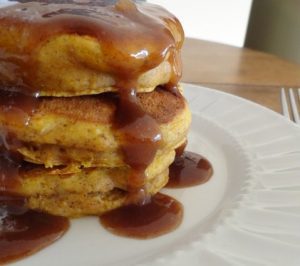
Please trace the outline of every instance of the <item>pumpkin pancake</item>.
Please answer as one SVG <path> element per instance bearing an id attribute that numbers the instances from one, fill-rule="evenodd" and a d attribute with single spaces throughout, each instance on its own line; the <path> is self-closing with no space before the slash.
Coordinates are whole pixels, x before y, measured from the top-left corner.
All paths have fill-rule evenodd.
<path id="1" fill-rule="evenodd" d="M 111 93 L 94 96 L 85 96 L 66 98 L 47 97 L 39 100 L 37 107 L 26 126 L 22 123 L 17 123 L 17 120 L 9 119 L 4 109 L 0 107 L 0 124 L 9 134 L 19 141 L 18 151 L 22 154 L 27 161 L 39 164 L 43 164 L 47 167 L 51 167 L 61 165 L 67 165 L 73 163 L 88 167 L 102 166 L 107 167 L 114 167 L 124 165 L 120 148 L 122 140 L 118 129 L 114 124 L 118 102 L 118 97 Z M 166 151 L 174 149 L 184 141 L 190 124 L 191 119 L 190 112 L 186 103 L 182 96 L 173 94 L 159 87 L 151 93 L 142 93 L 138 95 L 141 107 L 158 122 L 162 133 L 163 141 L 157 155 L 158 157 Z"/>
<path id="2" fill-rule="evenodd" d="M 120 1 L 115 5 L 108 1 L 98 0 L 88 1 L 88 5 L 83 2 L 70 0 L 60 1 L 43 1 L 24 1 L 1 9 L 0 20 L 0 85 L 5 86 L 22 86 L 23 90 L 38 92 L 44 96 L 71 96 L 102 93 L 121 89 L 119 82 L 125 76 L 136 82 L 135 86 L 138 92 L 148 92 L 154 90 L 156 86 L 173 82 L 174 75 L 180 77 L 181 69 L 179 56 L 183 41 L 183 32 L 180 22 L 171 14 L 163 8 L 147 3 L 134 3 L 130 1 Z"/>
<path id="3" fill-rule="evenodd" d="M 180 50 L 182 46 L 184 35 L 180 22 L 166 10 L 155 5 L 127 0 L 112 1 L 106 0 L 77 1 L 73 0 L 21 0 L 1 9 L 0 20 L 0 138 L 2 177 L 0 181 L 0 191 L 24 197 L 28 208 L 66 217 L 76 217 L 84 215 L 98 215 L 128 203 L 141 204 L 148 200 L 148 196 L 157 193 L 168 181 L 168 169 L 175 156 L 175 149 L 185 142 L 191 119 L 190 110 L 178 87 L 181 71 Z"/>
<path id="4" fill-rule="evenodd" d="M 78 217 L 86 215 L 99 215 L 106 212 L 124 205 L 128 193 L 124 190 L 116 188 L 106 192 L 77 193 L 64 193 L 49 195 L 38 194 L 27 197 L 27 205 L 30 209 L 39 210 L 56 215 L 67 217 Z M 165 186 L 168 181 L 168 170 L 165 170 L 164 172 L 147 182 L 146 185 L 148 193 L 152 195 L 158 192 Z"/>
<path id="5" fill-rule="evenodd" d="M 11 186 L 5 188 L 5 193 L 26 198 L 27 208 L 67 217 L 76 217 L 84 215 L 98 215 L 117 207 L 125 203 L 126 198 L 129 194 L 128 189 L 128 178 L 131 171 L 127 168 L 89 168 L 79 169 L 75 172 L 69 173 L 60 169 L 47 169 L 32 165 L 23 165 L 22 169 L 18 172 L 17 182 Z M 149 195 L 157 193 L 168 181 L 168 165 L 174 160 L 174 152 L 170 152 L 160 163 L 156 169 L 152 172 L 148 171 L 147 177 L 145 180 L 144 187 Z"/>
<path id="6" fill-rule="evenodd" d="M 27 166 L 19 172 L 18 180 L 18 184 L 8 188 L 10 193 L 22 195 L 27 197 L 41 194 L 47 196 L 68 193 L 82 193 L 107 192 L 115 188 L 126 190 L 128 185 L 127 181 L 130 174 L 130 168 L 127 166 L 111 168 L 100 167 L 98 168 L 79 168 L 74 166 L 47 169 L 41 166 L 33 165 Z M 153 161 L 146 171 L 146 176 L 145 180 L 146 184 L 155 178 L 167 169 L 174 159 L 175 153 L 174 151 L 169 151 L 162 157 Z"/>

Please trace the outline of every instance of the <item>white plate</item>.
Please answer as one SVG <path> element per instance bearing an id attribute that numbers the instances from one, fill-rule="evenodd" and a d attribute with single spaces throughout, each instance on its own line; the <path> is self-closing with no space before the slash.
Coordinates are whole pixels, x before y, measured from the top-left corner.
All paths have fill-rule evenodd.
<path id="1" fill-rule="evenodd" d="M 185 92 L 193 114 L 193 120 L 189 138 L 188 150 L 194 151 L 204 155 L 213 163 L 214 175 L 208 183 L 197 187 L 174 190 L 165 190 L 164 192 L 172 195 L 185 205 L 185 215 L 183 223 L 176 232 L 151 240 L 135 240 L 115 236 L 107 232 L 100 226 L 97 218 L 85 218 L 72 221 L 71 229 L 64 237 L 53 245 L 30 257 L 13 265 L 45 266 L 50 265 L 78 266 L 121 265 L 187 265 L 191 266 L 202 265 L 222 266 L 227 265 L 300 265 L 300 129 L 274 112 L 243 99 L 213 90 L 185 84 Z"/>

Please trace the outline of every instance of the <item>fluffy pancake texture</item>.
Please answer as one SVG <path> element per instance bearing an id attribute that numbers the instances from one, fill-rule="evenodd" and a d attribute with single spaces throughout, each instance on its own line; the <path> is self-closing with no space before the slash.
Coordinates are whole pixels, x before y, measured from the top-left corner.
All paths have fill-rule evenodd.
<path id="1" fill-rule="evenodd" d="M 176 148 L 186 141 L 191 119 L 191 113 L 178 85 L 181 74 L 180 50 L 182 46 L 184 35 L 180 22 L 166 10 L 152 4 L 125 0 L 113 1 L 103 0 L 77 1 L 73 0 L 53 1 L 40 0 L 34 1 L 20 0 L 19 3 L 1 9 L 0 18 L 0 148 L 4 150 L 3 162 L 12 161 L 18 168 L 16 184 L 0 184 L 0 188 L 10 188 L 6 192 L 26 198 L 27 208 L 67 217 L 76 217 L 86 215 L 98 215 L 128 203 L 136 203 L 145 200 L 144 196 L 156 194 L 168 181 L 169 167 L 174 160 Z M 5 181 L 11 173 L 5 169 Z"/>
<path id="2" fill-rule="evenodd" d="M 90 167 L 101 165 L 105 166 L 122 165 L 122 157 L 120 149 L 120 145 L 122 141 L 118 129 L 113 125 L 116 113 L 118 99 L 110 94 L 106 95 L 65 98 L 46 98 L 42 99 L 37 108 L 29 123 L 26 127 L 19 125 L 12 120 L 5 120 L 5 114 L 0 110 L 0 123 L 23 144 L 18 150 L 28 161 L 41 164 L 42 163 L 49 167 L 73 162 Z M 189 109 L 185 101 L 181 96 L 177 96 L 165 90 L 159 88 L 150 93 L 139 94 L 140 103 L 143 109 L 154 118 L 159 123 L 163 138 L 162 150 L 174 149 L 177 146 L 185 139 L 190 123 L 191 118 Z"/>
<path id="3" fill-rule="evenodd" d="M 88 36 L 68 35 L 61 35 L 63 36 L 54 37 L 43 44 L 35 53 L 36 68 L 35 73 L 34 85 L 40 92 L 41 96 L 71 96 L 91 94 L 95 94 L 117 90 L 117 80 L 112 74 L 108 74 L 103 67 L 101 46 L 98 41 Z M 154 68 L 143 73 L 138 77 L 137 92 L 146 92 L 153 91 L 157 85 L 165 84 L 169 82 L 172 74 L 172 67 L 167 59 Z M 10 86 L 19 78 L 13 74 L 13 69 L 10 73 L 7 63 L 0 61 L 0 77 L 2 85 Z M 6 31 L 11 32 L 9 28 L 1 27 L 0 23 L 0 47 L 4 47 L 12 42 L 5 39 Z M 21 33 L 16 33 L 15 36 L 9 35 L 10 38 L 19 38 Z"/>
<path id="4" fill-rule="evenodd" d="M 54 195 L 68 193 L 78 193 L 109 192 L 114 188 L 118 188 L 126 191 L 128 184 L 127 182 L 130 171 L 128 166 L 109 168 L 102 167 L 96 168 L 78 168 L 74 167 L 45 169 L 45 168 L 37 166 L 32 169 L 23 170 L 20 174 L 20 185 L 15 187 L 11 192 L 25 196 L 44 195 Z M 149 166 L 146 171 L 146 184 L 165 171 L 174 159 L 175 153 L 174 151 L 170 151 L 162 156 L 155 159 Z"/>
<path id="5" fill-rule="evenodd" d="M 120 88 L 118 84 L 120 74 L 125 70 L 129 73 L 137 72 L 135 76 L 137 80 L 136 88 L 138 92 L 153 91 L 156 86 L 168 83 L 171 79 L 173 68 L 179 65 L 172 54 L 175 48 L 179 51 L 183 41 L 183 30 L 178 20 L 164 9 L 145 3 L 141 3 L 136 7 L 120 5 L 116 7 L 106 1 L 94 1 L 90 6 L 82 5 L 77 1 L 50 2 L 46 5 L 33 1 L 35 3 L 24 3 L 1 9 L 0 18 L 0 80 L 3 85 L 10 86 L 24 84 L 44 96 L 70 96 L 102 93 L 108 91 L 115 91 Z M 60 15 L 64 15 L 65 23 L 60 22 Z M 137 51 L 144 51 L 150 52 L 146 54 L 137 54 Z M 120 69 L 120 73 L 115 70 Z"/>
<path id="6" fill-rule="evenodd" d="M 86 149 L 72 148 L 67 148 L 62 146 L 52 145 L 40 145 L 30 144 L 22 147 L 18 149 L 19 153 L 23 155 L 24 159 L 28 162 L 36 164 L 43 165 L 47 168 L 51 168 L 57 166 L 65 166 L 70 165 L 78 167 L 79 166 L 87 168 L 90 167 L 120 167 L 126 165 L 123 159 L 123 155 L 120 150 L 116 151 L 111 151 L 99 152 Z M 184 135 L 183 138 L 178 138 L 178 140 L 168 144 L 168 147 L 164 147 L 157 152 L 155 159 L 164 156 L 166 152 L 170 150 L 175 149 L 181 146 L 186 140 Z"/>
<path id="7" fill-rule="evenodd" d="M 99 168 L 75 168 L 70 167 L 66 169 L 57 168 L 47 169 L 37 166 L 20 171 L 20 184 L 10 191 L 11 192 L 28 198 L 27 203 L 29 208 L 47 212 L 56 215 L 61 215 L 67 217 L 76 217 L 84 215 L 98 215 L 114 208 L 119 207 L 124 203 L 127 195 L 128 178 L 130 171 L 129 167 Z M 160 190 L 168 181 L 168 167 L 174 159 L 175 151 L 170 151 L 160 158 L 154 160 L 147 170 L 146 173 L 145 187 L 150 194 L 154 194 Z"/>
<path id="8" fill-rule="evenodd" d="M 42 194 L 37 194 L 26 197 L 28 200 L 27 204 L 30 209 L 40 210 L 49 213 L 66 217 L 77 217 L 87 215 L 98 215 L 121 206 L 125 203 L 126 197 L 129 194 L 124 190 L 116 188 L 105 192 L 99 192 L 95 191 L 90 193 L 76 193 L 68 192 L 48 195 Z M 151 195 L 156 193 L 165 186 L 168 181 L 168 170 L 165 170 L 164 172 L 147 182 L 146 185 L 147 190 Z"/>
<path id="9" fill-rule="evenodd" d="M 119 99 L 115 94 L 107 93 L 95 96 L 83 96 L 62 98 L 52 97 L 44 97 L 39 100 L 37 107 L 26 127 L 14 120 L 6 119 L 6 114 L 0 107 L 0 124 L 20 142 L 18 149 L 26 161 L 34 164 L 35 166 L 20 172 L 20 184 L 10 192 L 26 197 L 29 208 L 67 217 L 76 217 L 86 215 L 98 215 L 112 209 L 122 206 L 128 194 L 128 178 L 131 172 L 130 168 L 124 161 L 118 128 L 114 125 Z M 191 118 L 189 109 L 183 97 L 159 87 L 155 91 L 148 93 L 140 93 L 138 97 L 141 107 L 158 122 L 163 138 L 163 142 L 154 159 L 145 172 L 145 187 L 150 194 L 155 194 L 168 182 L 168 167 L 173 162 L 175 155 L 175 149 L 185 141 Z"/>
<path id="10" fill-rule="evenodd" d="M 127 193 L 118 189 L 116 189 L 106 193 L 75 194 L 70 193 L 51 196 L 47 197 L 47 196 L 40 195 L 28 197 L 28 206 L 30 209 L 39 210 L 52 214 L 67 217 L 74 218 L 82 216 L 93 215 L 101 215 L 101 214 L 114 209 L 120 207 L 124 205 L 126 201 Z M 156 180 L 155 186 L 153 186 L 153 191 L 148 185 L 148 191 L 150 195 L 152 195 L 160 191 L 166 184 L 168 180 L 168 173 L 158 179 L 160 180 Z"/>

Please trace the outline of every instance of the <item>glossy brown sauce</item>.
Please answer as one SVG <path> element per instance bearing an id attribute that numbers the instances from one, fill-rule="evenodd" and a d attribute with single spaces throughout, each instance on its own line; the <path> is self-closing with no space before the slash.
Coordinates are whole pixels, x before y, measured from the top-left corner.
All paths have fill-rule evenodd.
<path id="1" fill-rule="evenodd" d="M 163 140 L 158 123 L 149 115 L 143 111 L 136 96 L 138 79 L 141 74 L 157 66 L 167 59 L 172 67 L 172 74 L 169 84 L 164 84 L 164 88 L 170 90 L 178 97 L 182 97 L 178 90 L 177 85 L 181 75 L 180 49 L 183 41 L 175 38 L 170 30 L 175 26 L 183 38 L 182 29 L 176 18 L 163 9 L 146 4 L 136 5 L 128 0 L 122 0 L 113 5 L 106 1 L 72 1 L 64 0 L 62 1 L 39 1 L 18 1 L 21 3 L 0 10 L 0 24 L 21 28 L 26 28 L 28 40 L 16 55 L 0 48 L 0 59 L 16 79 L 0 88 L 0 111 L 5 121 L 13 121 L 26 128 L 37 105 L 40 88 L 35 86 L 37 67 L 33 52 L 44 42 L 53 36 L 60 34 L 69 34 L 86 35 L 99 39 L 103 52 L 106 72 L 114 76 L 117 80 L 116 86 L 119 99 L 115 125 L 121 134 L 121 147 L 124 159 L 131 169 L 128 181 L 128 198 L 125 206 L 101 216 L 101 223 L 109 230 L 117 234 L 137 238 L 151 238 L 172 231 L 180 224 L 183 214 L 182 205 L 171 197 L 161 194 L 150 197 L 145 187 L 145 171 L 154 158 Z M 0 130 L 0 263 L 8 262 L 28 255 L 48 245 L 63 235 L 69 225 L 68 219 L 26 210 L 26 199 L 9 193 L 18 184 L 19 172 L 25 169 L 22 159 L 15 154 L 19 143 L 3 125 Z M 196 179 L 194 174 L 208 175 L 209 169 L 205 167 L 205 161 L 197 157 L 184 154 L 177 158 L 172 167 L 181 178 L 187 173 L 193 174 L 192 180 Z M 179 181 L 181 186 L 192 185 L 191 181 Z"/>
<path id="2" fill-rule="evenodd" d="M 1 126 L 0 129 L 0 264 L 10 262 L 27 256 L 38 251 L 54 242 L 66 232 L 69 226 L 68 219 L 28 210 L 26 206 L 26 198 L 13 194 L 14 190 L 20 183 L 20 171 L 25 171 L 31 167 L 30 163 L 25 163 L 22 157 L 16 152 L 21 143 L 11 134 L 6 130 L 5 126 Z M 38 102 L 36 95 L 31 95 L 15 90 L 16 88 L 9 90 L 3 87 L 0 91 L 0 108 L 1 116 L 3 121 L 14 121 L 17 126 L 26 127 L 30 121 L 31 115 L 33 114 Z"/>
<path id="3" fill-rule="evenodd" d="M 166 187 L 171 188 L 182 188 L 199 185 L 205 183 L 212 177 L 213 171 L 212 166 L 209 161 L 204 158 L 200 155 L 192 152 L 184 151 L 180 151 L 179 155 L 176 156 L 175 160 L 172 164 L 169 169 L 169 181 Z"/>
<path id="4" fill-rule="evenodd" d="M 2 86 L 0 90 L 0 108 L 1 116 L 7 121 L 14 121 L 17 125 L 25 126 L 29 123 L 30 117 L 33 114 L 38 103 L 38 94 L 28 94 L 17 90 L 20 88 L 10 87 L 4 87 Z"/>
<path id="5" fill-rule="evenodd" d="M 180 49 L 183 41 L 183 31 L 177 19 L 164 9 L 145 3 L 135 4 L 129 0 L 118 0 L 115 5 L 110 4 L 111 1 L 85 1 L 85 4 L 80 4 L 80 1 L 73 1 L 68 1 L 26 1 L 22 1 L 22 3 L 1 9 L 0 16 L 0 23 L 9 26 L 24 28 L 28 38 L 16 55 L 0 50 L 0 59 L 13 67 L 13 76 L 19 77 L 17 82 L 33 92 L 40 91 L 35 87 L 37 67 L 33 53 L 42 43 L 59 34 L 68 34 L 87 35 L 99 40 L 103 53 L 104 71 L 123 81 L 130 80 L 131 84 L 135 82 L 139 75 L 159 65 L 164 59 L 169 58 L 173 71 L 172 84 L 176 85 L 181 75 Z M 171 30 L 176 28 L 179 36 L 175 37 Z"/>
<path id="6" fill-rule="evenodd" d="M 134 88 L 129 88 L 128 90 L 124 89 L 119 91 L 120 99 L 117 114 L 117 122 L 119 129 L 123 136 L 123 141 L 122 148 L 125 162 L 131 167 L 131 172 L 128 179 L 128 189 L 129 195 L 127 200 L 128 204 L 132 203 L 142 205 L 148 201 L 149 197 L 145 187 L 145 171 L 148 166 L 153 160 L 160 145 L 162 138 L 159 126 L 155 120 L 149 115 L 143 111 L 138 102 Z"/>
<path id="7" fill-rule="evenodd" d="M 0 92 L 0 107 L 1 119 L 4 125 L 0 125 L 0 191 L 9 192 L 16 186 L 19 184 L 19 173 L 20 169 L 25 167 L 21 156 L 16 151 L 21 145 L 20 141 L 5 128 L 5 123 L 12 120 L 17 126 L 26 127 L 30 121 L 30 118 L 34 111 L 37 105 L 37 95 L 30 95 L 26 94 L 14 87 L 13 88 L 1 87 Z"/>
<path id="8" fill-rule="evenodd" d="M 156 237 L 170 232 L 177 228 L 181 223 L 183 216 L 183 207 L 179 202 L 169 196 L 159 193 L 158 193 L 151 198 L 151 201 L 143 205 L 139 205 L 131 204 L 109 212 L 100 217 L 101 224 L 107 229 L 113 233 L 118 235 L 135 238 L 141 238 L 143 239 Z"/>
<path id="9" fill-rule="evenodd" d="M 22 165 L 21 161 L 14 157 L 12 154 L 5 150 L 0 151 L 0 194 L 3 190 L 5 192 L 9 192 L 13 191 L 14 188 L 19 185 L 20 181 L 19 180 L 19 171 L 22 166 Z"/>
<path id="10" fill-rule="evenodd" d="M 65 218 L 50 215 L 33 211 L 25 211 L 24 213 L 10 214 L 6 214 L 5 217 L 0 217 L 0 264 L 10 262 L 30 255 L 49 245 L 61 237 L 69 229 L 69 220 Z M 0 201 L 0 205 L 4 202 Z M 3 208 L 2 213 L 0 216 L 3 215 Z"/>
<path id="11" fill-rule="evenodd" d="M 17 149 L 21 146 L 21 142 L 5 128 L 5 123 L 11 121 L 20 127 L 26 127 L 30 121 L 30 117 L 34 112 L 38 102 L 37 95 L 26 94 L 14 87 L 13 88 L 1 87 L 0 92 L 0 109 L 1 119 L 4 125 L 0 125 L 0 191 L 9 192 L 15 188 L 19 183 L 19 171 L 26 168 L 27 164 L 23 162 L 22 157 L 17 153 Z"/>
<path id="12" fill-rule="evenodd" d="M 186 139 L 185 142 L 180 145 L 180 146 L 175 149 L 175 153 L 176 157 L 178 157 L 182 155 L 183 155 L 184 152 L 188 143 L 188 142 Z"/>
<path id="13" fill-rule="evenodd" d="M 140 205 L 131 204 L 114 210 L 100 217 L 102 225 L 110 231 L 115 234 L 128 237 L 139 238 L 152 238 L 173 231 L 181 222 L 183 214 L 183 207 L 179 202 L 164 194 L 158 193 L 148 200 L 148 204 Z M 184 142 L 180 147 L 176 149 L 176 157 L 174 162 L 169 168 L 169 181 L 166 187 L 169 188 L 184 188 L 198 185 L 208 182 L 213 173 L 213 168 L 209 161 L 204 158 L 200 155 L 192 152 L 184 151 L 188 142 Z"/>
<path id="14" fill-rule="evenodd" d="M 69 1 L 23 1 L 19 4 L 2 9 L 0 15 L 0 23 L 9 26 L 24 28 L 29 32 L 26 44 L 21 50 L 21 55 L 2 52 L 0 57 L 1 61 L 14 66 L 13 71 L 24 91 L 32 93 L 39 91 L 35 86 L 37 64 L 33 52 L 44 42 L 53 36 L 60 34 L 67 34 L 88 35 L 99 40 L 105 64 L 105 71 L 116 78 L 120 101 L 116 123 L 122 134 L 122 149 L 125 161 L 132 170 L 128 183 L 129 202 L 143 203 L 147 201 L 147 192 L 144 187 L 145 179 L 145 170 L 152 161 L 161 142 L 161 134 L 157 122 L 142 110 L 136 96 L 137 81 L 141 74 L 157 66 L 167 58 L 172 66 L 172 76 L 170 82 L 164 86 L 181 97 L 177 90 L 177 83 L 181 76 L 181 64 L 179 55 L 183 40 L 183 31 L 177 19 L 164 9 L 144 3 L 137 5 L 131 0 L 118 0 L 114 5 L 107 1 L 81 1 Z M 178 36 L 174 36 L 174 28 L 176 28 Z"/>

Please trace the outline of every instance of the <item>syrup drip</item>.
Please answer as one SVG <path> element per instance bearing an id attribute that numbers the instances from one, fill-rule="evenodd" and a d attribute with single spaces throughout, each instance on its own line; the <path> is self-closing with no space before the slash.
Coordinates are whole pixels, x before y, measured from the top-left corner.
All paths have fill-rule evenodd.
<path id="1" fill-rule="evenodd" d="M 136 94 L 138 80 L 141 74 L 156 67 L 168 58 L 172 68 L 170 83 L 165 86 L 181 97 L 177 89 L 177 84 L 181 74 L 181 64 L 179 54 L 183 41 L 183 32 L 178 20 L 164 9 L 144 3 L 136 4 L 129 0 L 121 0 L 113 4 L 107 1 L 67 1 L 20 1 L 21 3 L 3 9 L 0 15 L 0 23 L 10 26 L 24 28 L 29 31 L 28 38 L 23 45 L 21 51 L 15 54 L 9 53 L 1 55 L 2 62 L 13 66 L 13 74 L 9 75 L 18 77 L 18 83 L 24 84 L 22 92 L 35 91 L 38 69 L 34 51 L 42 45 L 45 41 L 58 34 L 66 34 L 87 35 L 99 40 L 103 56 L 102 60 L 105 65 L 103 71 L 115 77 L 118 81 L 116 85 L 120 99 L 120 107 L 118 111 L 117 126 L 123 134 L 122 150 L 124 154 L 124 160 L 132 169 L 128 182 L 129 197 L 127 202 L 135 202 L 141 204 L 147 201 L 148 196 L 144 186 L 145 180 L 145 170 L 152 161 L 159 147 L 161 136 L 158 125 L 155 120 L 148 115 L 140 108 Z M 177 34 L 173 34 L 175 27 Z"/>
<path id="2" fill-rule="evenodd" d="M 124 89 L 119 91 L 120 97 L 120 101 L 117 115 L 119 131 L 122 133 L 124 140 L 122 147 L 125 162 L 132 168 L 128 181 L 128 186 L 127 190 L 129 191 L 128 203 L 143 204 L 147 203 L 149 199 L 149 196 L 144 186 L 146 177 L 145 175 L 145 171 L 148 166 L 153 160 L 160 145 L 162 137 L 160 131 L 159 125 L 157 123 L 151 116 L 144 112 L 140 106 L 134 89 L 130 89 L 126 90 Z"/>
<path id="3" fill-rule="evenodd" d="M 17 150 L 21 145 L 20 141 L 6 129 L 4 125 L 0 126 L 0 191 L 9 192 L 16 186 L 19 184 L 19 171 L 24 165 L 22 158 L 17 152 Z M 31 115 L 33 114 L 38 103 L 37 95 L 28 95 L 17 90 L 17 88 L 2 87 L 0 91 L 0 111 L 1 119 L 4 123 L 13 121 L 18 126 L 25 127 L 29 124 Z"/>
<path id="4" fill-rule="evenodd" d="M 204 158 L 200 155 L 195 153 L 186 151 L 184 152 L 180 151 L 181 154 L 176 156 L 175 160 L 170 167 L 169 174 L 169 181 L 166 187 L 171 188 L 182 188 L 199 185 L 207 182 L 211 177 L 213 173 L 212 166 L 209 161 Z"/>
<path id="5" fill-rule="evenodd" d="M 62 236 L 67 230 L 69 226 L 68 219 L 28 210 L 26 206 L 26 199 L 13 193 L 20 184 L 20 171 L 24 171 L 30 167 L 30 164 L 24 162 L 22 157 L 16 151 L 21 145 L 17 138 L 8 132 L 3 124 L 0 129 L 0 264 L 10 262 L 29 255 L 49 245 Z M 29 95 L 14 88 L 2 87 L 0 91 L 0 108 L 1 118 L 4 123 L 13 121 L 16 125 L 24 128 L 30 123 L 30 119 L 34 112 L 38 104 L 37 95 Z"/>
<path id="6" fill-rule="evenodd" d="M 170 232 L 176 229 L 181 223 L 183 216 L 183 207 L 179 202 L 169 196 L 159 193 L 158 193 L 152 197 L 150 202 L 141 206 L 133 204 L 125 206 L 107 213 L 100 217 L 101 224 L 110 231 L 115 234 L 133 238 L 139 238 L 143 239 L 156 237 Z"/>
<path id="7" fill-rule="evenodd" d="M 69 229 L 69 223 L 68 219 L 32 211 L 26 211 L 20 207 L 14 209 L 13 213 L 11 206 L 15 206 L 21 203 L 22 205 L 22 200 L 15 198 L 17 197 L 3 198 L 0 194 L 0 208 L 1 212 L 0 215 L 0 264 L 14 261 L 32 254 L 49 245 L 61 237 Z M 4 211 L 2 207 L 3 203 L 8 203 L 10 207 L 10 214 L 3 215 Z"/>
<path id="8" fill-rule="evenodd" d="M 44 1 L 21 1 L 17 4 L 0 10 L 0 23 L 8 27 L 26 28 L 26 42 L 19 46 L 20 50 L 14 53 L 0 48 L 0 77 L 8 77 L 7 81 L 1 80 L 0 97 L 0 113 L 1 117 L 0 144 L 0 264 L 12 261 L 31 254 L 52 243 L 67 231 L 69 224 L 68 219 L 26 210 L 26 199 L 11 193 L 19 185 L 20 171 L 26 170 L 25 164 L 16 152 L 20 143 L 4 127 L 6 121 L 13 121 L 19 126 L 27 127 L 38 104 L 38 92 L 40 88 L 36 87 L 38 67 L 34 52 L 46 41 L 52 37 L 61 34 L 87 35 L 100 41 L 104 57 L 105 66 L 103 70 L 117 79 L 119 102 L 115 125 L 121 134 L 124 160 L 132 170 L 128 180 L 129 195 L 125 206 L 101 216 L 101 223 L 112 232 L 122 235 L 138 238 L 146 238 L 155 237 L 173 230 L 180 224 L 183 214 L 182 204 L 164 194 L 157 194 L 150 198 L 145 187 L 145 171 L 154 158 L 162 142 L 162 137 L 158 123 L 149 115 L 143 111 L 136 96 L 138 79 L 142 73 L 154 68 L 167 59 L 172 67 L 172 74 L 169 83 L 163 86 L 181 98 L 177 85 L 181 75 L 180 49 L 182 45 L 183 33 L 177 19 L 162 9 L 145 4 L 136 5 L 130 0 L 120 0 L 113 6 L 110 1 L 92 0 L 88 1 L 82 0 Z M 185 172 L 184 167 L 203 173 L 203 164 L 198 157 L 182 155 L 177 158 L 174 167 L 181 177 Z M 171 32 L 172 27 L 176 27 L 180 36 L 175 37 Z M 193 167 L 185 163 L 187 157 L 191 159 Z"/>
<path id="9" fill-rule="evenodd" d="M 24 126 L 28 125 L 31 116 L 34 112 L 38 104 L 38 93 L 32 94 L 28 94 L 22 91 L 22 89 L 13 87 L 3 87 L 3 85 L 0 89 L 0 112 L 2 117 L 4 121 L 14 121 L 18 125 Z"/>
<path id="10" fill-rule="evenodd" d="M 110 1 L 87 1 L 87 4 L 81 1 L 39 1 L 18 1 L 22 3 L 1 9 L 0 16 L 0 22 L 9 27 L 26 29 L 26 39 L 18 52 L 10 53 L 0 50 L 1 61 L 12 67 L 5 67 L 7 72 L 10 68 L 12 73 L 4 73 L 9 77 L 18 77 L 18 84 L 23 84 L 27 91 L 36 91 L 37 77 L 39 71 L 34 52 L 46 41 L 59 34 L 87 35 L 98 40 L 101 45 L 103 66 L 100 72 L 105 72 L 118 79 L 126 81 L 133 76 L 137 77 L 149 70 L 154 68 L 168 58 L 172 67 L 172 77 L 170 78 L 172 86 L 176 85 L 181 75 L 180 49 L 183 43 L 183 31 L 178 20 L 164 9 L 145 3 L 136 4 L 129 0 L 116 1 L 115 5 Z M 173 34 L 175 29 L 178 34 Z M 17 79 L 13 80 L 14 85 Z"/>

